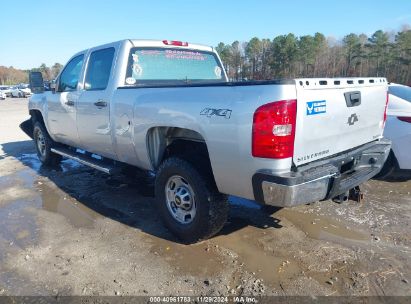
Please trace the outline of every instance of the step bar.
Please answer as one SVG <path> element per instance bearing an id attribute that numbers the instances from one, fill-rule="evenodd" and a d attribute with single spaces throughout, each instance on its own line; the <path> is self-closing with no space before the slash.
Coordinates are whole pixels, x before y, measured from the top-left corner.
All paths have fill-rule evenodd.
<path id="1" fill-rule="evenodd" d="M 113 174 L 118 172 L 119 168 L 115 167 L 113 163 L 109 163 L 106 161 L 97 159 L 88 154 L 84 154 L 80 153 L 68 148 L 62 147 L 54 147 L 56 148 L 51 148 L 51 152 L 58 154 L 62 156 L 76 161 L 80 163 L 108 174 Z"/>

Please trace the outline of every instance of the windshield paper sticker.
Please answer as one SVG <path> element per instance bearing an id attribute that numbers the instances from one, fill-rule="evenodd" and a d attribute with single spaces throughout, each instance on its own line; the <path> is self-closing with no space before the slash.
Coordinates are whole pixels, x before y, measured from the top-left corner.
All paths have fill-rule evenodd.
<path id="1" fill-rule="evenodd" d="M 214 72 L 218 79 L 221 79 L 221 75 L 222 71 L 220 67 L 218 66 L 216 66 L 214 70 Z"/>
<path id="2" fill-rule="evenodd" d="M 312 115 L 326 113 L 326 100 L 320 100 L 318 101 L 311 101 L 306 103 L 306 115 Z"/>
<path id="3" fill-rule="evenodd" d="M 126 78 L 126 84 L 133 85 L 136 83 L 136 79 L 133 78 L 133 77 L 130 77 Z"/>
<path id="4" fill-rule="evenodd" d="M 140 64 L 139 63 L 139 57 L 136 52 L 135 54 L 132 54 L 133 62 L 132 67 L 133 75 L 137 76 L 141 76 L 143 72 L 143 70 Z M 132 77 L 135 78 L 137 77 Z"/>

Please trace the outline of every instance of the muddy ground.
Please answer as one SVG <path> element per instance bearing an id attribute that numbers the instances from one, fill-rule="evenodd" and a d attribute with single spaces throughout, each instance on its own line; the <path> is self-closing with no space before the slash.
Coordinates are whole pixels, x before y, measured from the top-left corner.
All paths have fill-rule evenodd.
<path id="1" fill-rule="evenodd" d="M 193 245 L 182 245 L 163 227 L 154 207 L 150 189 L 135 180 L 128 180 L 121 176 L 110 177 L 69 160 L 64 161 L 60 167 L 52 169 L 42 167 L 36 156 L 31 140 L 19 130 L 18 124 L 27 117 L 27 99 L 9 99 L 0 102 L 0 295 L 406 295 L 411 296 L 411 228 L 411 181 L 409 177 L 386 181 L 371 180 L 362 187 L 366 193 L 365 201 L 359 204 L 353 201 L 341 204 L 326 201 L 292 208 L 273 210 L 273 214 L 261 209 L 256 203 L 230 197 L 232 203 L 229 221 L 220 234 L 212 239 Z"/>

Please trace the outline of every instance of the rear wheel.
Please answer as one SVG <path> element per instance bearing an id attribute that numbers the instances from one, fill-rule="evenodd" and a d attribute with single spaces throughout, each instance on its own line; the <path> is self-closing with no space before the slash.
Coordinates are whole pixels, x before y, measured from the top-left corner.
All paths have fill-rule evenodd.
<path id="1" fill-rule="evenodd" d="M 163 162 L 158 171 L 155 184 L 156 203 L 161 216 L 167 228 L 183 241 L 189 243 L 208 238 L 220 231 L 226 221 L 229 209 L 227 196 L 219 193 L 214 183 L 207 178 L 207 174 L 202 174 L 191 164 L 185 160 L 175 157 L 170 157 Z"/>
<path id="2" fill-rule="evenodd" d="M 388 157 L 381 170 L 375 177 L 378 178 L 383 179 L 391 175 L 395 171 L 397 167 L 397 163 L 393 151 L 391 150 Z"/>
<path id="3" fill-rule="evenodd" d="M 54 153 L 51 151 L 52 145 L 53 147 L 54 141 L 50 137 L 47 131 L 44 126 L 41 122 L 35 122 L 33 130 L 33 137 L 35 144 L 36 151 L 39 159 L 45 165 L 55 165 L 59 164 L 62 159 L 62 156 Z"/>

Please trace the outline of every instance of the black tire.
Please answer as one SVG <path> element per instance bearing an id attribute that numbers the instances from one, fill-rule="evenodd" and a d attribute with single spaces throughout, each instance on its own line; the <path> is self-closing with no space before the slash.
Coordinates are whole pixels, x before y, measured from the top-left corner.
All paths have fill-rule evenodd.
<path id="1" fill-rule="evenodd" d="M 397 162 L 394 154 L 392 150 L 391 150 L 388 157 L 381 170 L 374 178 L 383 179 L 392 175 L 397 168 Z"/>
<path id="2" fill-rule="evenodd" d="M 45 165 L 51 166 L 55 166 L 59 164 L 62 159 L 62 156 L 51 152 L 51 149 L 55 143 L 50 137 L 46 129 L 42 123 L 38 121 L 34 123 L 33 132 L 33 138 L 35 143 L 35 147 L 39 160 Z"/>
<path id="3" fill-rule="evenodd" d="M 229 210 L 228 200 L 226 195 L 219 193 L 213 181 L 206 177 L 208 174 L 200 174 L 198 170 L 191 164 L 187 161 L 176 157 L 170 157 L 163 162 L 158 171 L 155 182 L 155 195 L 157 207 L 160 212 L 161 217 L 167 228 L 181 240 L 186 243 L 190 243 L 209 238 L 219 232 L 226 222 Z M 176 176 L 183 178 L 189 185 L 193 192 L 194 202 L 196 212 L 190 223 L 181 223 L 172 215 L 166 195 L 166 188 L 170 180 Z"/>

